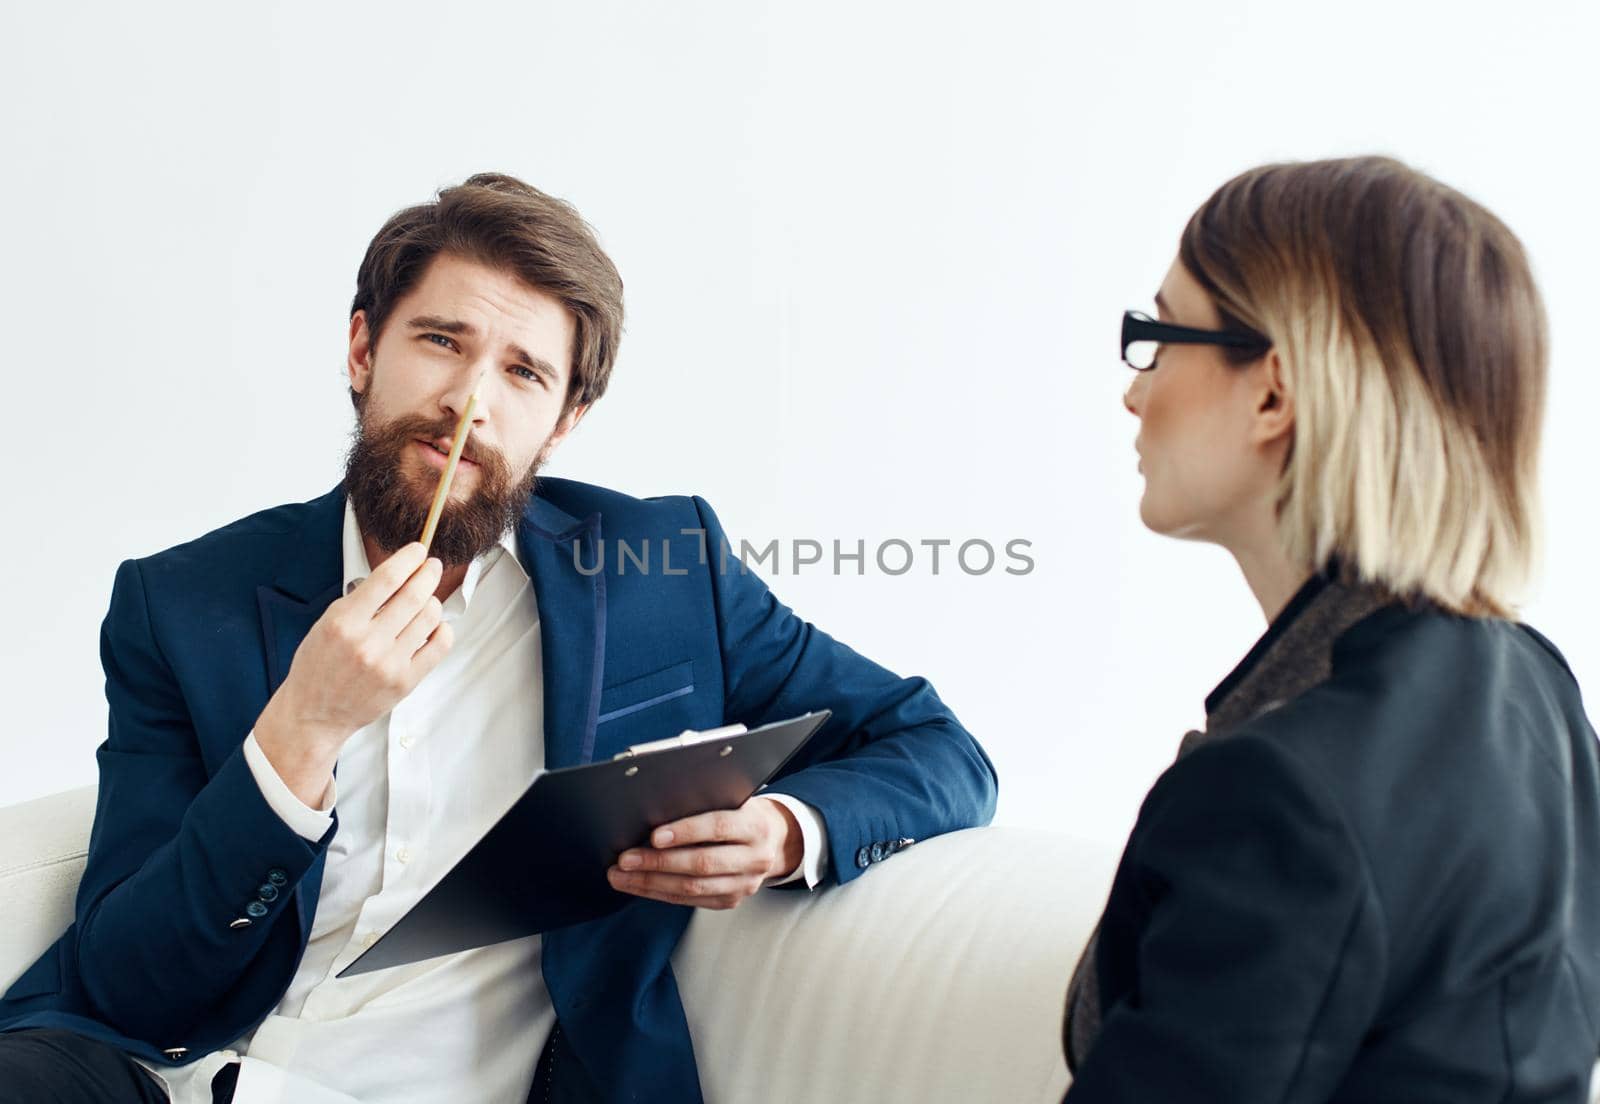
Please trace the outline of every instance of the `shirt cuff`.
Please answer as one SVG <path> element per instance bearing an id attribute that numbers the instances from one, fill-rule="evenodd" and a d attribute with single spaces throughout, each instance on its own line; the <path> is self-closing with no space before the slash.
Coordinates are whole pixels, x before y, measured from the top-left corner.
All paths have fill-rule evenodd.
<path id="1" fill-rule="evenodd" d="M 821 815 L 813 806 L 789 794 L 761 792 L 757 795 L 781 804 L 793 814 L 800 827 L 803 846 L 803 857 L 796 869 L 788 875 L 769 879 L 763 883 L 763 887 L 779 886 L 804 878 L 808 889 L 814 889 L 826 874 L 828 832 Z"/>
<path id="2" fill-rule="evenodd" d="M 264 798 L 268 804 L 295 833 L 312 842 L 320 841 L 332 823 L 332 811 L 336 798 L 336 782 L 331 775 L 321 798 L 319 808 L 313 809 L 300 800 L 280 777 L 258 744 L 252 730 L 243 743 L 244 758 Z"/>

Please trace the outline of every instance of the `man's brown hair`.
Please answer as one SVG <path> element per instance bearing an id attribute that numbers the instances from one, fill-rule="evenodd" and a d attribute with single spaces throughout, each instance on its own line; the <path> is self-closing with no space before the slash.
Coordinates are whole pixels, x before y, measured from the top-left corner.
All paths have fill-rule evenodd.
<path id="1" fill-rule="evenodd" d="M 595 234 L 573 206 L 504 173 L 478 173 L 458 185 L 439 190 L 433 201 L 401 210 L 389 218 L 370 243 L 359 268 L 351 315 L 365 310 L 370 346 L 375 349 L 393 307 L 422 277 L 433 258 L 443 252 L 514 274 L 527 284 L 558 298 L 575 319 L 575 339 L 562 414 L 599 399 L 606 389 L 620 339 L 623 320 L 623 284 L 617 269 L 601 248 Z M 352 401 L 359 406 L 359 395 L 351 389 Z"/>

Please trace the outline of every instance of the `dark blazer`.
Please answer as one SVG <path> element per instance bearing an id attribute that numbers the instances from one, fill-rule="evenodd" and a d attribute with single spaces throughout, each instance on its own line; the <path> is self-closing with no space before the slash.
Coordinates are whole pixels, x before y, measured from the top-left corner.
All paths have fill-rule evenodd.
<path id="1" fill-rule="evenodd" d="M 1144 803 L 1111 888 L 1095 956 L 1102 1025 L 1066 1096 L 1071 1103 L 1132 1102 L 1471 1104 L 1475 1102 L 1585 1101 L 1591 1069 L 1600 1050 L 1600 763 L 1575 679 L 1555 647 L 1528 626 L 1395 604 L 1362 618 L 1332 643 L 1331 678 L 1188 751 L 1159 779 Z"/>
<path id="2" fill-rule="evenodd" d="M 308 630 L 339 593 L 344 495 L 342 484 L 316 500 L 268 509 L 173 549 L 120 564 L 101 638 L 110 730 L 99 750 L 98 806 L 72 926 L 0 999 L 0 1030 L 57 1025 L 103 1039 L 156 1063 L 181 1064 L 230 1043 L 263 1018 L 283 994 L 303 953 L 318 900 L 325 852 L 339 824 L 314 844 L 297 835 L 265 804 L 240 748 Z M 909 841 L 988 822 L 995 806 L 996 776 L 986 755 L 922 678 L 898 678 L 797 617 L 733 556 L 723 563 L 721 526 L 703 499 L 677 496 L 642 500 L 570 480 L 545 479 L 516 531 L 518 555 L 536 590 L 542 632 L 545 760 L 550 769 L 590 761 L 663 734 L 739 721 L 752 725 L 826 706 L 833 717 L 770 788 L 815 805 L 829 830 L 829 882 L 848 882 Z M 541 967 L 566 1041 L 606 1099 L 700 1100 L 691 1043 L 668 959 L 693 910 L 641 899 L 606 918 L 547 934 Z M 648 541 L 650 571 L 630 558 L 619 573 L 619 539 L 637 556 Z M 259 899 L 268 911 L 249 927 L 229 926 Z"/>

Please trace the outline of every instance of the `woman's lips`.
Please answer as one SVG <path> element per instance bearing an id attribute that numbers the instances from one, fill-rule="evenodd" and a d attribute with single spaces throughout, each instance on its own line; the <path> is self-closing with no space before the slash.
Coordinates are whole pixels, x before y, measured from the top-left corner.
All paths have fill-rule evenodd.
<path id="1" fill-rule="evenodd" d="M 415 445 L 422 451 L 424 460 L 431 465 L 442 471 L 448 462 L 447 454 L 439 452 L 434 446 L 429 443 L 421 441 L 414 441 Z M 468 459 L 463 455 L 458 461 L 458 467 L 470 467 L 475 468 L 479 466 L 476 462 Z"/>

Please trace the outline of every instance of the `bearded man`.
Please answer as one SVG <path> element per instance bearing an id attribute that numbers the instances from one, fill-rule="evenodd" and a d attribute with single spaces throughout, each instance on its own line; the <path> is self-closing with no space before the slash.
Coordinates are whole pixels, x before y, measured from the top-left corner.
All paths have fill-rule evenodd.
<path id="1" fill-rule="evenodd" d="M 259 512 L 183 545 L 120 563 L 100 641 L 110 713 L 90 848 L 71 927 L 0 999 L 0 1101 L 135 1100 L 182 1102 L 700 1101 L 694 1053 L 668 958 L 696 908 L 730 908 L 770 885 L 809 890 L 846 883 L 915 840 L 989 821 L 997 789 L 991 762 L 923 679 L 896 677 L 796 616 L 734 558 L 714 512 L 698 495 L 640 499 L 576 481 L 540 477 L 539 469 L 605 391 L 622 329 L 622 279 L 573 207 L 504 174 L 480 174 L 390 218 L 371 243 L 358 272 L 346 359 L 357 424 L 342 481 L 324 496 Z M 663 825 L 610 869 L 611 885 L 637 899 L 598 920 L 391 969 L 335 976 L 419 900 L 523 792 L 538 771 L 604 759 L 634 743 L 737 721 L 754 725 L 825 707 L 833 716 L 774 781 L 743 805 Z M 429 550 L 417 541 L 472 390 L 479 393 L 453 485 Z"/>

